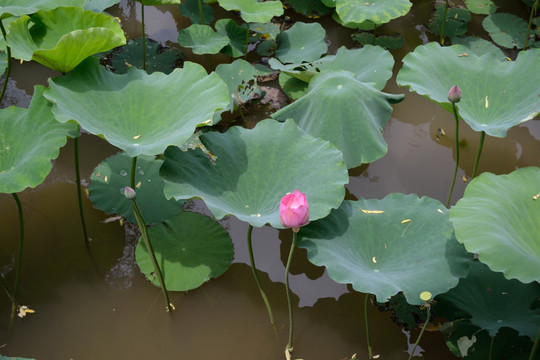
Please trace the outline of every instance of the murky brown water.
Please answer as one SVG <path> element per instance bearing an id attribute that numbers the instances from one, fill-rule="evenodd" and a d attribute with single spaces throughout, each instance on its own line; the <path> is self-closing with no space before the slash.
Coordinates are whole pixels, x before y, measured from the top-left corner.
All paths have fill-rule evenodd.
<path id="1" fill-rule="evenodd" d="M 282 359 L 288 330 L 283 278 L 285 260 L 292 233 L 266 227 L 253 230 L 254 248 L 258 268 L 274 309 L 278 326 L 277 335 L 273 331 L 251 273 L 245 240 L 248 225 L 230 217 L 220 222 L 229 232 L 235 244 L 235 262 L 224 275 L 195 290 L 184 293 L 173 293 L 171 299 L 177 309 L 171 316 L 164 311 L 161 292 L 146 281 L 134 262 L 133 255 L 135 236 L 132 229 L 120 226 L 118 222 L 104 223 L 108 216 L 97 210 L 85 198 L 85 211 L 93 251 L 103 277 L 96 272 L 85 250 L 79 221 L 74 180 L 72 140 L 61 153 L 45 183 L 20 195 L 25 210 L 26 240 L 19 300 L 37 311 L 23 320 L 17 319 L 8 331 L 10 303 L 5 296 L 0 296 L 0 353 L 12 356 L 34 357 L 40 360 L 86 359 Z M 351 170 L 351 180 L 347 187 L 351 197 L 381 198 L 392 192 L 415 193 L 445 201 L 454 165 L 453 144 L 454 120 L 452 115 L 428 100 L 396 86 L 393 78 L 385 90 L 391 93 L 406 93 L 406 99 L 396 106 L 384 134 L 389 146 L 388 154 L 374 163 Z M 298 306 L 295 313 L 295 357 L 307 360 L 338 360 L 357 353 L 359 358 L 367 358 L 363 313 L 364 296 L 330 280 L 322 269 L 309 264 L 303 250 L 297 250 L 290 282 Z M 480 170 L 507 174 L 519 166 L 540 166 L 540 121 L 535 120 L 511 129 L 505 139 L 486 138 Z M 418 334 L 413 331 L 412 340 L 394 324 L 387 313 L 382 313 L 373 307 L 371 311 L 372 343 L 375 352 L 382 359 L 407 359 L 407 350 Z M 8 97 L 4 102 L 27 107 L 34 83 L 46 84 L 46 78 L 57 74 L 37 64 L 25 63 L 14 67 Z M 12 196 L 0 194 L 0 216 L 3 234 L 0 244 L 0 266 L 5 267 L 13 263 L 19 240 L 17 212 Z M 154 39 L 176 41 L 178 30 L 188 25 L 173 7 L 146 7 L 147 34 Z M 416 2 L 413 8 L 415 12 L 386 26 L 404 32 L 406 46 L 393 55 L 400 57 L 422 42 L 421 33 L 413 25 L 423 23 L 431 10 L 424 2 Z M 82 135 L 80 139 L 81 175 L 87 182 L 94 166 L 118 150 L 94 136 Z M 460 176 L 470 176 L 479 135 L 462 124 L 459 135 L 468 144 L 462 149 Z M 455 359 L 447 350 L 440 333 L 428 333 L 421 343 L 426 359 Z M 135 38 L 140 31 L 134 7 L 123 1 L 115 14 L 121 16 L 124 29 Z M 454 192 L 453 203 L 462 196 L 466 183 L 460 180 Z M 336 51 L 340 35 L 333 28 L 331 50 Z M 190 210 L 208 212 L 200 201 L 189 204 Z M 439 128 L 446 130 L 446 136 L 436 138 Z"/>

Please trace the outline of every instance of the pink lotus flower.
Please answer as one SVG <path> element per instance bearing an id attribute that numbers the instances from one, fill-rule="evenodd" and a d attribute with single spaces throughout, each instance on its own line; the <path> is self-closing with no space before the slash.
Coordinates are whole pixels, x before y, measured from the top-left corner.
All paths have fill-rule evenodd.
<path id="1" fill-rule="evenodd" d="M 461 99 L 461 92 L 460 88 L 456 85 L 453 85 L 449 91 L 448 96 L 448 100 L 453 104 L 454 104 L 458 103 Z"/>
<path id="2" fill-rule="evenodd" d="M 299 232 L 299 227 L 309 224 L 309 206 L 305 194 L 295 189 L 293 192 L 286 195 L 281 199 L 279 212 L 281 224 L 286 227 L 292 228 L 294 232 Z"/>

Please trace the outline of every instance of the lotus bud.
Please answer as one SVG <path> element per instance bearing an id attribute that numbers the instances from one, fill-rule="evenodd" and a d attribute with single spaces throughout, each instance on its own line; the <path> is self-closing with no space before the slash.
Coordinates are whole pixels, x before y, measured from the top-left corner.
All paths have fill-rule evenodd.
<path id="1" fill-rule="evenodd" d="M 461 93 L 460 88 L 456 85 L 455 85 L 450 88 L 448 95 L 448 100 L 453 104 L 454 104 L 458 103 L 461 99 Z"/>
<path id="2" fill-rule="evenodd" d="M 295 189 L 293 192 L 286 195 L 281 199 L 279 212 L 280 216 L 280 221 L 283 226 L 293 229 L 294 232 L 298 232 L 300 227 L 309 224 L 309 206 L 305 194 Z"/>
<path id="3" fill-rule="evenodd" d="M 133 200 L 136 198 L 136 194 L 134 189 L 128 186 L 127 185 L 124 189 L 124 193 L 125 197 L 129 200 Z"/>

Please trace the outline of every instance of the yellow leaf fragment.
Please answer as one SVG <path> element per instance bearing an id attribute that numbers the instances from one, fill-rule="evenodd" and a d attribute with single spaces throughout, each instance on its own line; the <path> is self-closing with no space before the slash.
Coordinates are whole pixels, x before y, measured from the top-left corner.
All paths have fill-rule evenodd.
<path id="1" fill-rule="evenodd" d="M 135 140 L 140 138 L 142 136 L 140 134 L 133 137 L 134 141 Z"/>
<path id="2" fill-rule="evenodd" d="M 508 57 L 506 57 L 507 61 L 512 61 L 512 59 Z"/>
<path id="3" fill-rule="evenodd" d="M 108 180 L 108 178 L 109 177 L 105 176 L 104 180 L 107 184 Z"/>
<path id="4" fill-rule="evenodd" d="M 439 209 L 436 210 L 440 213 L 444 213 L 443 210 Z"/>
<path id="5" fill-rule="evenodd" d="M 375 264 L 377 261 L 376 262 L 376 257 L 373 257 L 372 260 Z"/>
<path id="6" fill-rule="evenodd" d="M 136 185 L 135 187 L 138 188 L 140 188 L 141 184 L 141 181 L 139 181 Z"/>
<path id="7" fill-rule="evenodd" d="M 401 224 L 407 223 L 411 221 L 411 219 L 404 219 L 406 220 L 403 220 L 402 219 Z"/>
<path id="8" fill-rule="evenodd" d="M 20 62 L 20 64 L 23 64 L 23 59 L 21 59 Z"/>
<path id="9" fill-rule="evenodd" d="M 386 211 L 378 210 L 367 210 L 361 209 L 362 212 L 368 214 L 381 214 L 385 212 Z"/>
<path id="10" fill-rule="evenodd" d="M 537 200 L 540 196 L 540 192 L 538 193 L 537 194 L 533 196 L 533 200 Z"/>
<path id="11" fill-rule="evenodd" d="M 261 216 L 261 214 L 259 212 L 257 215 L 257 218 L 260 218 Z"/>
<path id="12" fill-rule="evenodd" d="M 468 57 L 468 53 L 461 53 L 463 54 L 458 54 L 458 57 Z"/>
<path id="13" fill-rule="evenodd" d="M 488 96 L 486 94 L 485 101 L 485 108 L 487 109 L 489 106 Z"/>
<path id="14" fill-rule="evenodd" d="M 466 176 L 462 176 L 462 180 L 465 182 L 469 181 L 468 180 Z"/>

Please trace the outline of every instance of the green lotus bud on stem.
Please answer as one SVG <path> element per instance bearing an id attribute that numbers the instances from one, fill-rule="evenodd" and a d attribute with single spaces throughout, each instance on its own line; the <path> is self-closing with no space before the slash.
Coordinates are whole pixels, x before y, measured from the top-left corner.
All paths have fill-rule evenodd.
<path id="1" fill-rule="evenodd" d="M 456 85 L 453 85 L 449 91 L 448 96 L 448 100 L 453 104 L 454 104 L 458 103 L 461 99 L 461 92 L 460 88 Z"/>

